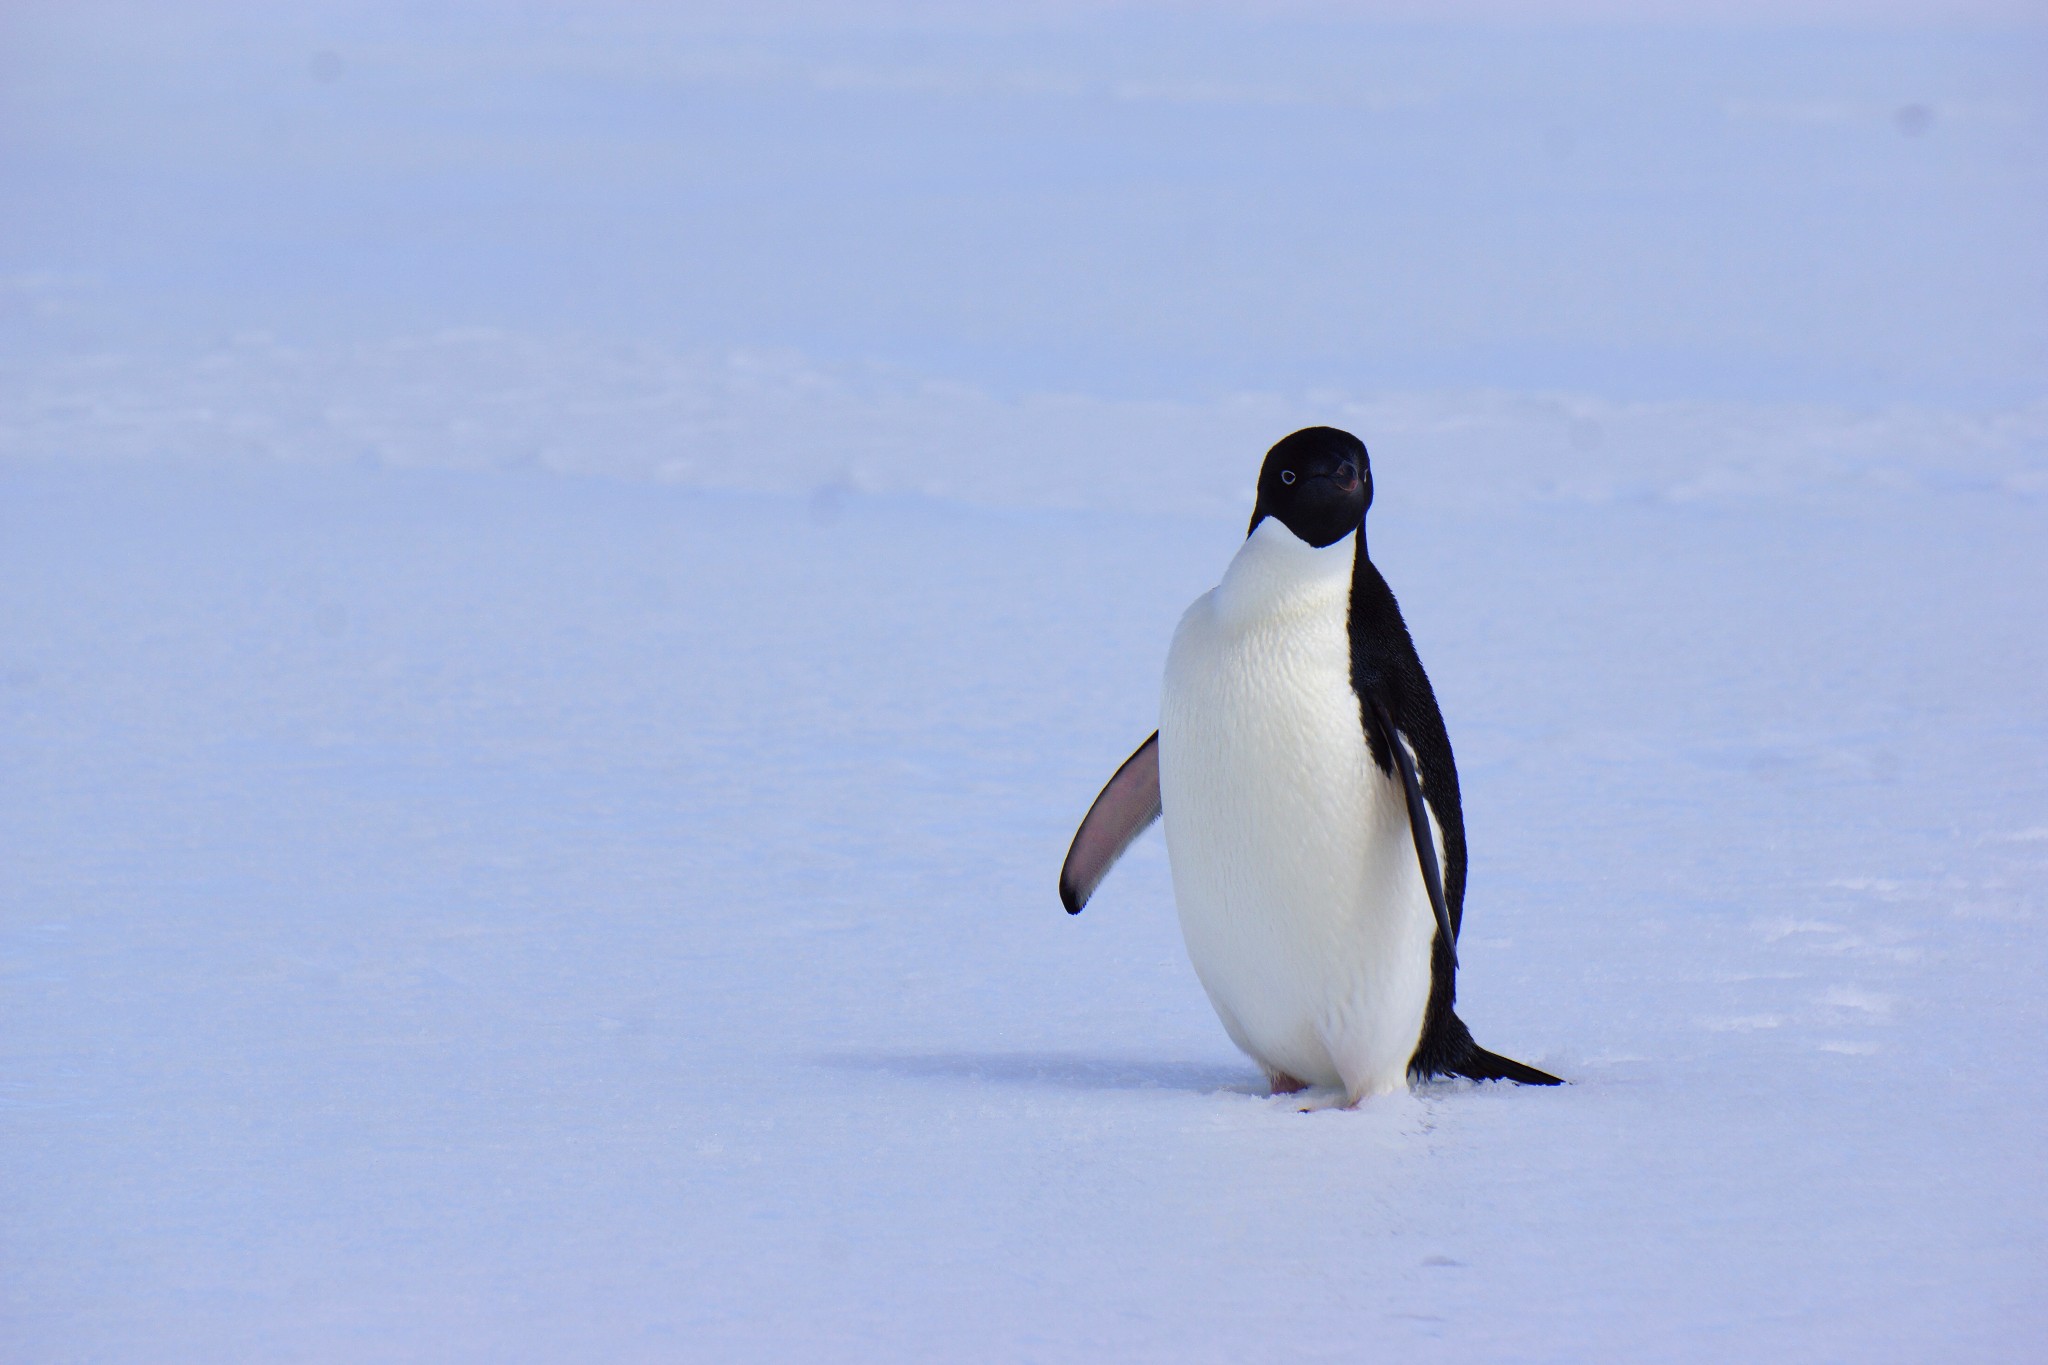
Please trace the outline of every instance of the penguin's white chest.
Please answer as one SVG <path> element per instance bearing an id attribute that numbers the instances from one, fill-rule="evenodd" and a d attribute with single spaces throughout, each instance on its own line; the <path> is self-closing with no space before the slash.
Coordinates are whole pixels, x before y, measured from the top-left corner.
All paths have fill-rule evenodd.
<path id="1" fill-rule="evenodd" d="M 1248 539 L 1219 585 L 1187 610 L 1170 649 L 1162 700 L 1159 755 L 1163 819 L 1178 910 L 1191 961 L 1232 1040 L 1270 1072 L 1345 1090 L 1351 1099 L 1401 1088 L 1419 1037 L 1429 990 L 1433 911 L 1417 864 L 1400 780 L 1372 763 L 1352 682 L 1347 621 L 1355 536 L 1318 551 L 1268 517 Z"/>

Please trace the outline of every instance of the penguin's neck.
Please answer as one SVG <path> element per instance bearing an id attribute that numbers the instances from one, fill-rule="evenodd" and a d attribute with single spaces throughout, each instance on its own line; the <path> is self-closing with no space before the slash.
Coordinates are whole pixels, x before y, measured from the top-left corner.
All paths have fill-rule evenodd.
<path id="1" fill-rule="evenodd" d="M 1353 532 L 1324 548 L 1309 546 L 1275 517 L 1263 517 L 1230 563 L 1213 596 L 1215 605 L 1222 619 L 1240 624 L 1327 607 L 1333 600 L 1346 609 L 1356 553 L 1362 540 L 1362 530 Z"/>

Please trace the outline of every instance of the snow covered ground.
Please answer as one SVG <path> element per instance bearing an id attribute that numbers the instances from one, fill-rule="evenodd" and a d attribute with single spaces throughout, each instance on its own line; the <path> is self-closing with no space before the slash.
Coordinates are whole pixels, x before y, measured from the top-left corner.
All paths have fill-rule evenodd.
<path id="1" fill-rule="evenodd" d="M 0 1341 L 9 1360 L 2030 1360 L 2048 1327 L 2048 628 L 2048 412 L 2039 39 L 1914 29 L 1502 30 L 1069 12 L 1002 31 L 965 19 L 681 21 L 223 10 L 93 27 L 55 10 L 11 15 L 4 173 L 23 209 L 0 243 L 0 1087 Z M 1229 1046 L 1183 960 L 1156 833 L 1072 920 L 1053 893 L 1065 840 L 1106 774 L 1151 727 L 1167 633 L 1233 552 L 1263 447 L 1314 419 L 1357 429 L 1375 452 L 1374 550 L 1408 613 L 1457 744 L 1474 854 L 1461 987 L 1481 1041 L 1572 1078 L 1558 1091 L 1442 1085 L 1349 1112 L 1294 1113 Z M 1367 248 L 1271 208 L 1276 194 L 1353 216 Z M 1390 174 L 1419 200 L 1381 211 Z"/>

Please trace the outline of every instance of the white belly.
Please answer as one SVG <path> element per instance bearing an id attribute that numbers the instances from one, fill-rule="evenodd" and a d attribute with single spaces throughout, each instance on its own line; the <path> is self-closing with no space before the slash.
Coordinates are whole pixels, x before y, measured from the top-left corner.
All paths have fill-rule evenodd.
<path id="1" fill-rule="evenodd" d="M 1178 911 L 1192 964 L 1233 1041 L 1270 1072 L 1345 1090 L 1350 1100 L 1403 1087 L 1427 1004 L 1434 916 L 1416 860 L 1402 787 L 1371 761 L 1351 680 L 1346 618 L 1354 539 L 1316 551 L 1270 518 L 1247 541 L 1220 585 L 1189 608 L 1176 633 L 1166 669 L 1158 748 L 1163 817 Z"/>

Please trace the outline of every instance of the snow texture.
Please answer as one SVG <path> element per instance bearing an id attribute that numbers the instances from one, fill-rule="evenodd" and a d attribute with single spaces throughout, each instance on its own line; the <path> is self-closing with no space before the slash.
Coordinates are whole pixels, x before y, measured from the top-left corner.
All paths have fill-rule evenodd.
<path id="1" fill-rule="evenodd" d="M 753 11 L 48 8 L 10 9 L 0 63 L 0 997 L 0 1355 L 10 1361 L 1359 1360 L 2030 1360 L 2048 1328 L 2048 619 L 2048 208 L 2039 30 L 1797 11 L 1675 26 L 1381 21 L 1338 10 Z M 1102 781 L 1152 727 L 1170 629 L 1236 549 L 1263 448 L 1310 420 L 1355 429 L 1374 451 L 1373 552 L 1403 603 L 1457 746 L 1472 852 L 1460 1005 L 1482 1043 L 1571 1078 L 1557 1091 L 1443 1083 L 1346 1111 L 1296 1112 L 1228 1045 L 1184 959 L 1156 832 L 1071 920 L 1054 893 L 1065 842 Z"/>

